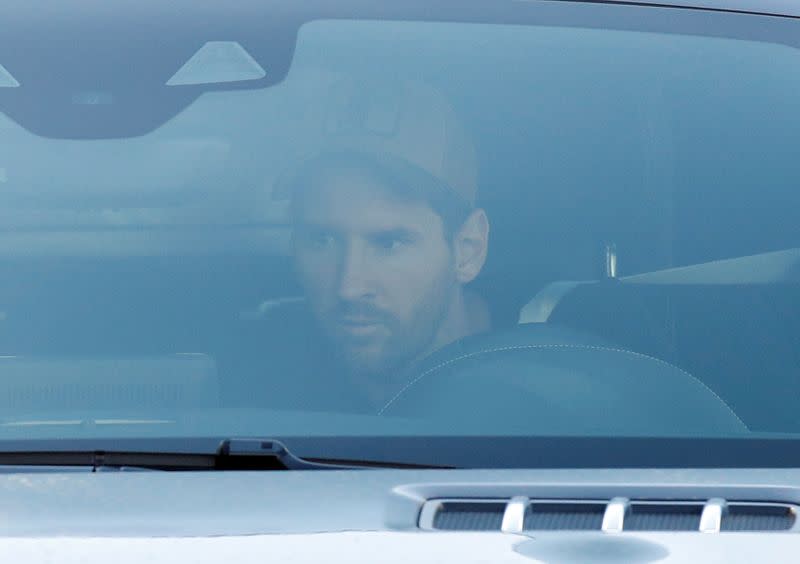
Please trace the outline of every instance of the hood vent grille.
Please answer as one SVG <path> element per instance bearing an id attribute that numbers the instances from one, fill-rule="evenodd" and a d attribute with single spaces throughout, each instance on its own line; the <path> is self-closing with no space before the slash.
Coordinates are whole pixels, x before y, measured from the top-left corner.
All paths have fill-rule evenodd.
<path id="1" fill-rule="evenodd" d="M 606 504 L 588 502 L 584 503 L 566 502 L 539 502 L 533 501 L 528 506 L 524 519 L 524 530 L 601 530 Z"/>
<path id="2" fill-rule="evenodd" d="M 509 499 L 452 499 L 430 500 L 423 505 L 418 524 L 422 529 L 448 531 L 499 531 L 513 533 L 532 531 L 601 531 L 612 533 L 635 531 L 667 531 L 712 533 L 727 532 L 792 532 L 800 529 L 797 519 L 797 506 L 792 504 L 731 501 L 712 499 L 706 502 L 634 500 L 616 498 L 609 500 L 532 500 L 521 496 Z"/>
<path id="3" fill-rule="evenodd" d="M 435 513 L 433 520 L 433 528 L 438 530 L 461 531 L 500 531 L 507 503 L 502 501 L 498 502 L 475 500 L 477 501 L 453 502 L 444 502 Z"/>
<path id="4" fill-rule="evenodd" d="M 700 527 L 701 517 L 703 510 L 703 504 L 697 503 L 676 504 L 672 503 L 631 503 L 628 514 L 624 518 L 623 531 L 698 531 Z"/>
<path id="5" fill-rule="evenodd" d="M 727 514 L 721 519 L 721 531 L 787 531 L 792 529 L 797 521 L 796 507 L 792 506 L 776 504 L 729 504 Z"/>

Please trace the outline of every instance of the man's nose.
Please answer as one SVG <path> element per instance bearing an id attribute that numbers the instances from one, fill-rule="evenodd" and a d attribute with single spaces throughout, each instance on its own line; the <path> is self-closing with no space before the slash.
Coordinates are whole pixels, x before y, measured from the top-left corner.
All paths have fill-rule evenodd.
<path id="1" fill-rule="evenodd" d="M 375 291 L 372 278 L 369 258 L 364 247 L 357 244 L 349 244 L 342 257 L 340 268 L 338 290 L 339 298 L 343 300 L 357 300 L 373 296 Z"/>

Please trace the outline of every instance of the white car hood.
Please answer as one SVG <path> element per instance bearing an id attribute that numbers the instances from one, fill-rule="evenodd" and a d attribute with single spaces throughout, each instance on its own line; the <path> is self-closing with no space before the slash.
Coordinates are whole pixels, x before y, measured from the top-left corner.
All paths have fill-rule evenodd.
<path id="1" fill-rule="evenodd" d="M 427 500 L 441 498 L 507 498 L 518 495 L 544 499 L 607 499 L 615 497 L 674 500 L 720 498 L 800 504 L 800 470 L 410 470 L 231 472 L 135 472 L 33 471 L 24 469 L 0 474 L 0 553 L 6 563 L 110 563 L 259 562 L 408 563 L 427 562 L 555 562 L 603 563 L 610 562 L 786 562 L 789 554 L 800 554 L 800 535 L 794 530 L 751 533 L 651 532 L 623 532 L 619 533 L 550 531 L 524 533 L 431 531 L 419 527 L 421 507 Z"/>
<path id="2" fill-rule="evenodd" d="M 493 533 L 456 533 L 354 532 L 203 538 L 11 538 L 0 541 L 0 550 L 6 562 L 25 563 L 58 562 L 62 564 L 112 563 L 116 564 L 167 563 L 215 563 L 233 561 L 243 564 L 271 562 L 401 564 L 412 562 L 507 563 L 547 562 L 552 563 L 620 563 L 674 562 L 678 563 L 767 562 L 788 561 L 787 555 L 800 552 L 800 539 L 795 535 L 769 537 L 750 534 L 715 535 L 643 534 L 615 536 L 598 533 L 569 534 L 549 533 L 531 538 Z"/>

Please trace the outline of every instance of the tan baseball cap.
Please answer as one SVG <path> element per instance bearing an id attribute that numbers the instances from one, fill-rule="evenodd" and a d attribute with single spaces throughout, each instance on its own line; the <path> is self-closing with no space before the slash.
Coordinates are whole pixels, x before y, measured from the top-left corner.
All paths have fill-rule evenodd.
<path id="1" fill-rule="evenodd" d="M 306 108 L 303 123 L 309 134 L 303 136 L 303 153 L 278 178 L 273 190 L 273 199 L 288 199 L 300 173 L 316 159 L 327 154 L 349 152 L 381 159 L 395 159 L 425 172 L 471 205 L 475 204 L 477 192 L 477 161 L 475 149 L 457 114 L 440 91 L 419 82 L 406 81 L 389 84 L 344 77 L 322 84 L 321 91 L 315 92 L 313 106 L 319 100 L 319 107 Z"/>

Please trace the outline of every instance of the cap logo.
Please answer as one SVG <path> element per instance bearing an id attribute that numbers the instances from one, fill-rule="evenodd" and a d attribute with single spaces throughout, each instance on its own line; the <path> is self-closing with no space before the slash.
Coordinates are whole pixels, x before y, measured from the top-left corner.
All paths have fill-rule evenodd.
<path id="1" fill-rule="evenodd" d="M 401 103 L 397 92 L 361 92 L 356 95 L 350 95 L 343 99 L 334 99 L 329 107 L 328 116 L 326 122 L 326 132 L 331 135 L 372 135 L 389 136 L 394 135 L 398 127 Z"/>

